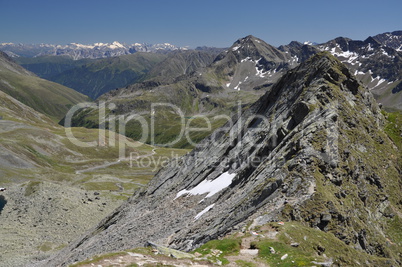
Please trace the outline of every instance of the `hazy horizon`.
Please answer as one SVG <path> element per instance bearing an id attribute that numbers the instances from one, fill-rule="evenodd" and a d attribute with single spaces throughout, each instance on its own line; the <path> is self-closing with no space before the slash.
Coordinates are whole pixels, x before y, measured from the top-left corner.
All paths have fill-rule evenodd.
<path id="1" fill-rule="evenodd" d="M 329 3 L 314 0 L 305 2 L 295 1 L 280 2 L 253 0 L 247 2 L 239 1 L 196 1 L 190 2 L 182 0 L 162 1 L 137 1 L 121 0 L 113 3 L 105 0 L 69 1 L 59 2 L 47 0 L 30 1 L 26 0 L 0 0 L 1 8 L 0 15 L 0 43 L 49 44 L 65 45 L 71 43 L 87 44 L 120 42 L 129 44 L 138 43 L 169 43 L 177 46 L 194 48 L 199 46 L 228 47 L 238 39 L 251 34 L 275 46 L 287 44 L 292 41 L 322 43 L 340 36 L 358 40 L 362 40 L 373 35 L 402 29 L 402 20 L 398 11 L 402 9 L 402 1 L 389 1 L 381 5 L 372 1 L 357 1 L 351 2 L 343 0 Z"/>

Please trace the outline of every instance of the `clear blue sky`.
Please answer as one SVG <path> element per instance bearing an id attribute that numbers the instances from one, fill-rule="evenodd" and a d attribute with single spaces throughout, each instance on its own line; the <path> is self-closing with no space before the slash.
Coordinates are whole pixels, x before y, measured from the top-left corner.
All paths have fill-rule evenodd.
<path id="1" fill-rule="evenodd" d="M 402 0 L 381 1 L 339 0 L 335 1 L 295 0 L 265 0 L 233 0 L 229 1 L 219 0 L 114 0 L 4 0 L 0 0 L 0 42 L 65 44 L 75 42 L 86 44 L 117 41 L 128 43 L 140 42 L 155 43 L 168 42 L 175 45 L 195 47 L 203 45 L 221 47 L 227 47 L 239 38 L 252 34 L 275 46 L 288 43 L 293 40 L 323 42 L 341 36 L 359 40 L 375 34 L 402 29 Z"/>

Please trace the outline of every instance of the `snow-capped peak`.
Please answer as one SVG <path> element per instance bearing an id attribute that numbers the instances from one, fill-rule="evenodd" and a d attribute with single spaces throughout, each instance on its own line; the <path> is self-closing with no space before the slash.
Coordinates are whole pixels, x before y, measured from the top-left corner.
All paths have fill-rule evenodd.
<path id="1" fill-rule="evenodd" d="M 109 44 L 109 48 L 114 49 L 121 48 L 125 48 L 125 46 L 117 41 L 114 41 L 110 46 Z"/>

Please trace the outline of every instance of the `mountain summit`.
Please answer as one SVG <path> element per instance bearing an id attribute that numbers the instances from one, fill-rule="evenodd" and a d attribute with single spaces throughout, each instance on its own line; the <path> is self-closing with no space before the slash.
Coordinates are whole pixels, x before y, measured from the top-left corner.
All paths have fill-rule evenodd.
<path id="1" fill-rule="evenodd" d="M 388 247 L 385 232 L 387 228 L 387 218 L 393 209 L 395 215 L 402 211 L 396 197 L 400 191 L 400 171 L 397 164 L 398 151 L 382 130 L 383 117 L 373 97 L 356 79 L 342 63 L 326 52 L 321 52 L 287 73 L 251 107 L 234 118 L 232 123 L 223 127 L 199 144 L 191 153 L 161 170 L 152 180 L 147 188 L 136 193 L 124 204 L 85 235 L 42 264 L 42 266 L 62 266 L 102 253 L 122 250 L 145 245 L 148 241 L 187 251 L 198 247 L 206 242 L 247 226 L 253 227 L 277 220 L 298 221 L 308 226 L 332 233 L 345 243 L 377 257 L 367 257 L 366 264 L 377 263 L 383 259 L 395 262 L 398 257 L 393 247 Z M 344 258 L 341 252 L 332 259 L 342 265 L 355 265 L 354 261 Z M 235 45 L 231 50 L 234 58 L 242 46 L 234 50 Z"/>
<path id="2" fill-rule="evenodd" d="M 214 73 L 219 76 L 229 79 L 226 84 L 227 88 L 238 90 L 251 89 L 266 83 L 270 81 L 272 83 L 276 81 L 284 72 L 294 67 L 301 62 L 297 58 L 289 53 L 283 52 L 260 39 L 250 35 L 236 41 L 227 51 L 221 53 L 210 67 L 207 73 Z"/>

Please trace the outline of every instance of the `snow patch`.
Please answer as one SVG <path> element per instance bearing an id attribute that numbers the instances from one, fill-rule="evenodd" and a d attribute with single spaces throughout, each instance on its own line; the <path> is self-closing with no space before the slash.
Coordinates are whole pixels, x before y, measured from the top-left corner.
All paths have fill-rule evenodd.
<path id="1" fill-rule="evenodd" d="M 264 69 L 259 70 L 257 66 L 256 69 L 256 76 L 258 76 L 262 78 L 264 77 L 263 70 Z"/>
<path id="2" fill-rule="evenodd" d="M 237 47 L 233 47 L 232 50 L 232 51 L 236 51 L 241 47 L 239 46 L 235 46 Z"/>
<path id="3" fill-rule="evenodd" d="M 365 75 L 365 73 L 361 71 L 356 70 L 354 74 L 355 76 L 358 75 Z"/>
<path id="4" fill-rule="evenodd" d="M 371 80 L 371 82 L 373 82 L 377 80 L 377 84 L 373 87 L 371 89 L 375 88 L 379 86 L 383 83 L 387 81 L 386 80 L 381 78 L 382 77 L 378 76 L 375 78 L 372 77 Z"/>
<path id="5" fill-rule="evenodd" d="M 201 195 L 207 193 L 209 193 L 204 197 L 206 198 L 210 197 L 217 193 L 226 188 L 231 184 L 233 179 L 236 175 L 236 173 L 229 174 L 229 172 L 225 172 L 220 175 L 220 176 L 213 180 L 205 180 L 198 184 L 197 186 L 190 190 L 184 189 L 177 193 L 176 198 L 174 199 L 176 199 L 183 195 Z"/>
<path id="6" fill-rule="evenodd" d="M 210 210 L 214 207 L 215 203 L 213 204 L 212 204 L 207 207 L 195 216 L 194 219 L 197 220 L 204 214 Z"/>
<path id="7" fill-rule="evenodd" d="M 111 44 L 113 45 L 108 46 L 112 49 L 123 48 L 125 47 L 120 43 L 116 41 L 115 41 Z"/>
<path id="8" fill-rule="evenodd" d="M 71 45 L 73 45 L 77 47 L 78 48 L 88 49 L 92 49 L 98 44 L 92 45 L 85 45 L 77 43 L 71 43 Z"/>
<path id="9" fill-rule="evenodd" d="M 252 57 L 246 57 L 246 58 L 241 60 L 241 63 L 248 61 L 252 61 L 251 58 Z"/>
<path id="10" fill-rule="evenodd" d="M 240 87 L 239 87 L 242 83 L 240 80 L 238 84 L 235 88 L 234 86 L 234 90 L 236 90 L 240 91 Z"/>
<path id="11" fill-rule="evenodd" d="M 332 54 L 337 57 L 342 57 L 347 59 L 346 61 L 342 61 L 345 62 L 352 63 L 360 56 L 356 52 L 346 51 L 337 52 L 335 47 L 331 50 L 331 54 Z"/>
<path id="12" fill-rule="evenodd" d="M 390 58 L 395 58 L 395 56 L 392 56 L 387 53 L 382 47 L 381 50 L 382 54 Z"/>

